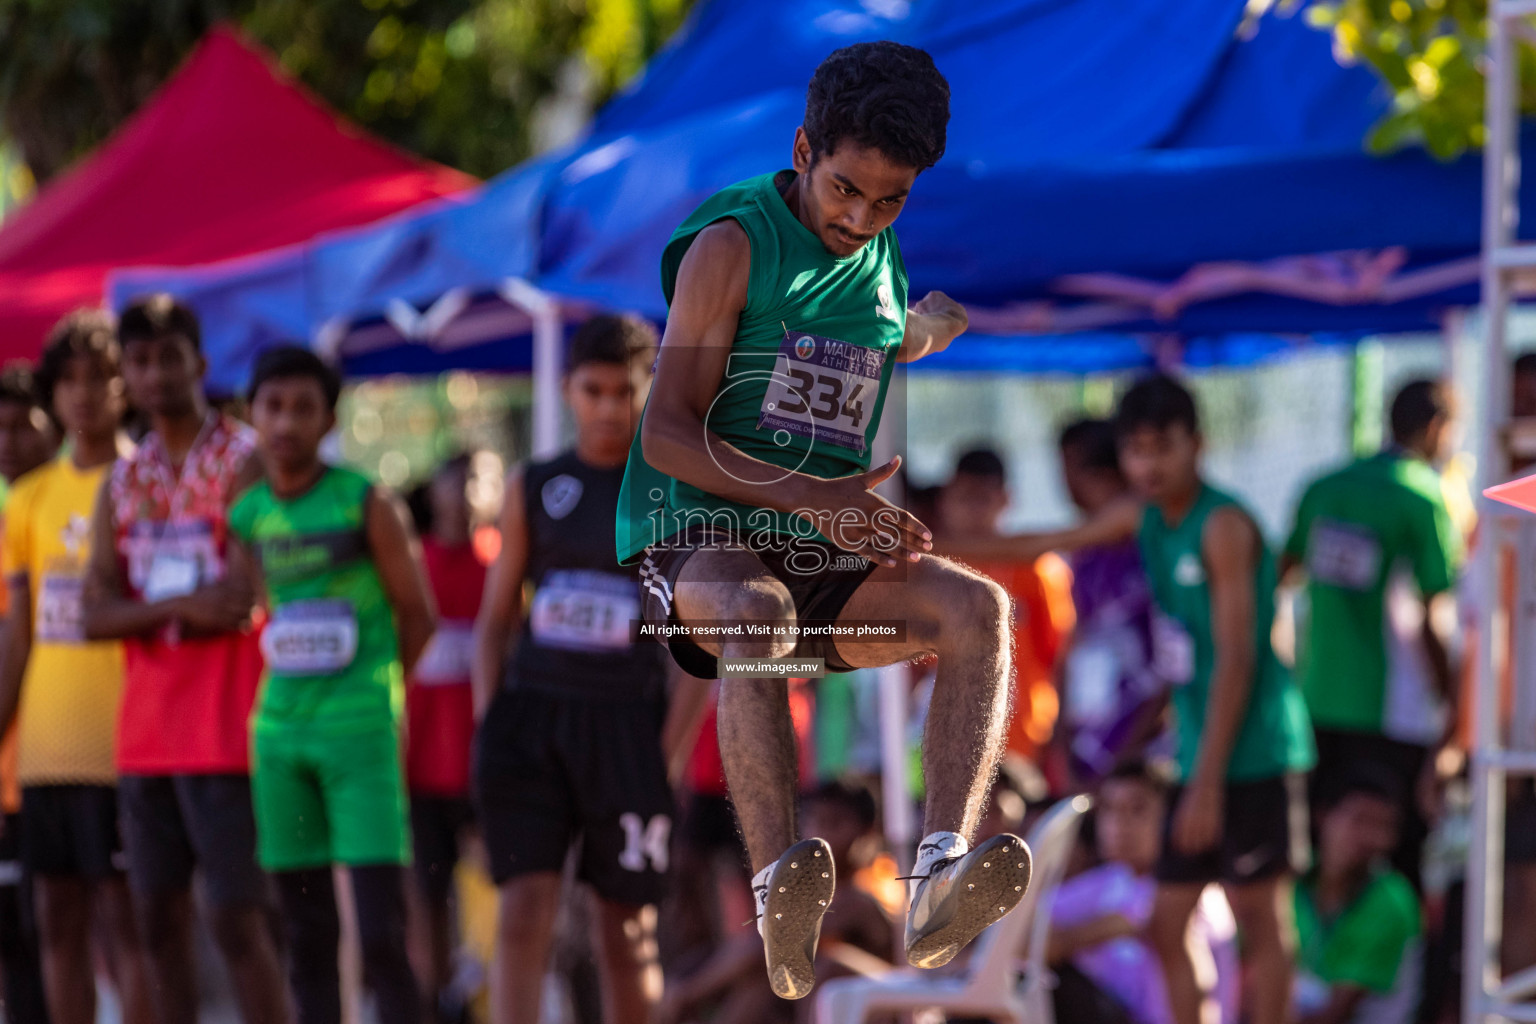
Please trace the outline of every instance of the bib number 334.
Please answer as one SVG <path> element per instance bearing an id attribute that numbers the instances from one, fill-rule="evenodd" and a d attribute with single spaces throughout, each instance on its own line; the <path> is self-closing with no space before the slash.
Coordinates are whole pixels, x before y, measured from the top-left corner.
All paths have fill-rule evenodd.
<path id="1" fill-rule="evenodd" d="M 801 332 L 786 332 L 763 400 L 758 423 L 759 429 L 779 431 L 816 439 L 861 452 L 866 449 L 865 432 L 876 401 L 886 355 L 885 351 Z"/>

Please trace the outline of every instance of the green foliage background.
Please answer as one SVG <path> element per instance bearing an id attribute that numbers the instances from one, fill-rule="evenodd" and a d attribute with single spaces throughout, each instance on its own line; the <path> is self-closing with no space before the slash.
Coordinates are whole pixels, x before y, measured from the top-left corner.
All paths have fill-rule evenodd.
<path id="1" fill-rule="evenodd" d="M 166 78 L 207 29 L 221 20 L 234 20 L 275 53 L 284 66 L 349 118 L 409 150 L 482 176 L 493 175 L 532 154 L 531 130 L 540 102 L 555 91 L 563 70 L 576 61 L 590 77 L 593 102 L 599 102 L 634 75 L 681 23 L 694 0 L 0 0 L 0 132 L 39 182 L 50 177 L 102 140 Z"/>
<path id="2" fill-rule="evenodd" d="M 1488 42 L 1488 0 L 1320 0 L 1311 4 L 1305 14 L 1313 24 L 1333 32 L 1336 56 L 1345 61 L 1364 61 L 1381 76 L 1394 95 L 1392 109 L 1375 127 L 1367 141 L 1372 149 L 1383 153 L 1418 143 L 1443 160 L 1482 146 L 1484 139 L 1484 79 L 1482 70 Z M 1521 109 L 1528 114 L 1536 112 L 1536 51 L 1524 43 L 1517 46 L 1521 67 Z"/>

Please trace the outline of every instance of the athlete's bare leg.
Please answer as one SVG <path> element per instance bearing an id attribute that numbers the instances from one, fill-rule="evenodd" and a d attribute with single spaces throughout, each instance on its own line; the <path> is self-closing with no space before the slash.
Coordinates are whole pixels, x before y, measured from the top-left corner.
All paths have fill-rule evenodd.
<path id="1" fill-rule="evenodd" d="M 755 872 L 776 860 L 796 840 L 795 811 L 797 781 L 797 756 L 785 680 L 732 678 L 721 683 L 717 714 L 720 751 L 732 801 Z M 683 624 L 739 621 L 794 623 L 794 608 L 787 590 L 750 551 L 706 548 L 689 557 L 674 586 L 676 614 Z M 721 657 L 780 657 L 789 654 L 794 645 L 780 634 L 777 638 L 745 638 L 724 643 L 700 642 L 700 646 Z"/>
<path id="2" fill-rule="evenodd" d="M 923 555 L 917 563 L 877 568 L 848 601 L 839 618 L 839 626 L 886 621 L 905 627 L 906 637 L 896 642 L 838 642 L 838 654 L 853 667 L 880 667 L 925 654 L 937 655 L 937 676 L 924 734 L 923 757 L 926 794 L 925 831 L 951 831 L 969 838 L 974 837 L 1004 746 L 1012 682 L 1009 596 L 998 584 L 958 564 L 936 556 Z"/>
<path id="3" fill-rule="evenodd" d="M 653 1016 L 661 998 L 663 982 L 657 947 L 655 907 L 618 904 L 600 898 L 595 901 L 597 911 L 593 929 L 594 946 L 602 979 L 605 1020 L 645 1022 Z"/>
<path id="4" fill-rule="evenodd" d="M 561 874 L 554 872 L 537 872 L 514 877 L 500 886 L 495 950 L 490 976 L 490 1016 L 492 1024 L 536 1024 L 540 1017 L 540 1001 L 551 950 L 562 885 Z"/>
<path id="5" fill-rule="evenodd" d="M 905 636 L 891 642 L 840 642 L 837 653 L 854 667 L 879 667 L 927 654 L 938 655 L 938 675 L 924 739 L 924 771 L 927 788 L 926 829 L 973 836 L 1003 749 L 1011 689 L 1010 599 L 998 584 L 954 562 L 926 554 L 917 563 L 877 568 L 850 599 L 839 617 L 839 625 L 894 621 L 905 628 Z M 721 686 L 719 725 L 722 761 L 755 871 L 771 863 L 794 839 L 795 748 L 783 680 L 731 680 Z M 724 620 L 793 622 L 794 610 L 787 591 L 749 551 L 705 549 L 691 556 L 675 584 L 677 616 L 684 624 Z M 751 638 L 703 647 L 728 657 L 785 656 L 792 645 L 783 639 Z"/>
<path id="6" fill-rule="evenodd" d="M 96 986 L 91 959 L 91 905 L 89 884 L 80 878 L 40 875 L 35 880 L 42 967 L 50 1018 L 57 1024 L 93 1024 L 96 1012 Z"/>

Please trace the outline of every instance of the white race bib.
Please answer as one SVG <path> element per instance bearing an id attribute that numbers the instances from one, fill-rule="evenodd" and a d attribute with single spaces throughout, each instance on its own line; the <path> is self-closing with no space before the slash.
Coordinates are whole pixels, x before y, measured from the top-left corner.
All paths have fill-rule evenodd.
<path id="1" fill-rule="evenodd" d="M 862 452 L 866 448 L 865 433 L 875 409 L 886 352 L 802 332 L 786 332 L 761 407 L 757 429 L 792 433 Z"/>
<path id="2" fill-rule="evenodd" d="M 1347 590 L 1364 591 L 1376 585 L 1381 569 L 1382 553 L 1379 541 L 1369 530 L 1354 524 L 1319 518 L 1313 524 L 1308 537 L 1307 571 L 1315 581 Z"/>
<path id="3" fill-rule="evenodd" d="M 633 580 L 624 576 L 588 570 L 561 570 L 548 573 L 535 595 L 530 615 L 530 628 L 535 641 L 544 646 L 578 650 L 601 651 L 625 650 L 632 645 L 631 623 L 639 618 L 640 606 L 638 588 Z"/>
<path id="4" fill-rule="evenodd" d="M 283 675 L 322 675 L 340 672 L 351 664 L 356 654 L 358 642 L 358 626 L 353 606 L 345 600 L 306 600 L 293 602 L 276 608 L 262 635 L 261 647 L 269 669 Z"/>
<path id="5" fill-rule="evenodd" d="M 469 681 L 473 641 L 472 634 L 473 623 L 466 620 L 444 620 L 440 624 L 414 668 L 412 679 L 418 685 L 434 686 L 464 683 Z"/>
<path id="6" fill-rule="evenodd" d="M 1181 623 L 1155 608 L 1152 615 L 1153 668 L 1158 675 L 1174 686 L 1186 685 L 1193 680 L 1195 656 L 1193 639 Z"/>
<path id="7" fill-rule="evenodd" d="M 143 589 L 144 599 L 150 603 L 187 595 L 197 589 L 200 581 L 200 571 L 197 559 L 183 555 L 169 554 L 159 554 L 152 561 Z"/>
<path id="8" fill-rule="evenodd" d="M 1077 727 L 1099 724 L 1114 714 L 1117 708 L 1117 686 L 1122 674 L 1121 660 L 1110 644 L 1085 639 L 1071 649 L 1065 667 L 1065 699 L 1067 720 Z"/>
<path id="9" fill-rule="evenodd" d="M 83 581 L 79 576 L 46 574 L 43 578 L 37 604 L 36 637 L 45 642 L 78 644 L 85 641 L 82 605 Z"/>

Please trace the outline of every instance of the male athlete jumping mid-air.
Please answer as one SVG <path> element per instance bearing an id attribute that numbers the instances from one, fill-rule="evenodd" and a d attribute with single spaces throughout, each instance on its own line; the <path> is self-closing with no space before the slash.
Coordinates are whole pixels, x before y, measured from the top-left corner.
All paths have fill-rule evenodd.
<path id="1" fill-rule="evenodd" d="M 1002 746 L 1010 681 L 1009 600 L 998 584 L 931 553 L 930 533 L 922 523 L 872 491 L 900 466 L 899 456 L 872 470 L 870 449 L 894 366 L 942 350 L 966 328 L 959 303 L 936 291 L 907 309 L 907 276 L 892 227 L 919 173 L 943 154 L 950 89 L 926 53 L 893 42 L 852 45 L 827 57 L 810 81 L 804 125 L 795 132 L 791 169 L 748 180 L 714 194 L 677 229 L 663 255 L 663 284 L 671 306 L 655 382 L 629 462 L 616 526 L 620 561 L 643 559 L 643 630 L 664 627 L 674 660 L 696 677 L 715 678 L 721 658 L 819 657 L 831 671 L 884 665 L 935 653 L 940 667 L 924 741 L 927 835 L 918 849 L 906 935 L 907 958 L 916 966 L 937 967 L 1017 904 L 1029 882 L 1030 860 L 1022 839 L 1006 835 L 969 847 Z M 811 990 L 816 940 L 835 882 L 828 846 L 818 838 L 796 843 L 796 753 L 785 683 L 781 676 L 727 679 L 720 690 L 719 737 L 727 780 L 756 876 L 753 884 L 771 984 L 783 998 L 801 998 Z M 894 627 L 894 636 L 857 638 L 860 625 Z"/>

